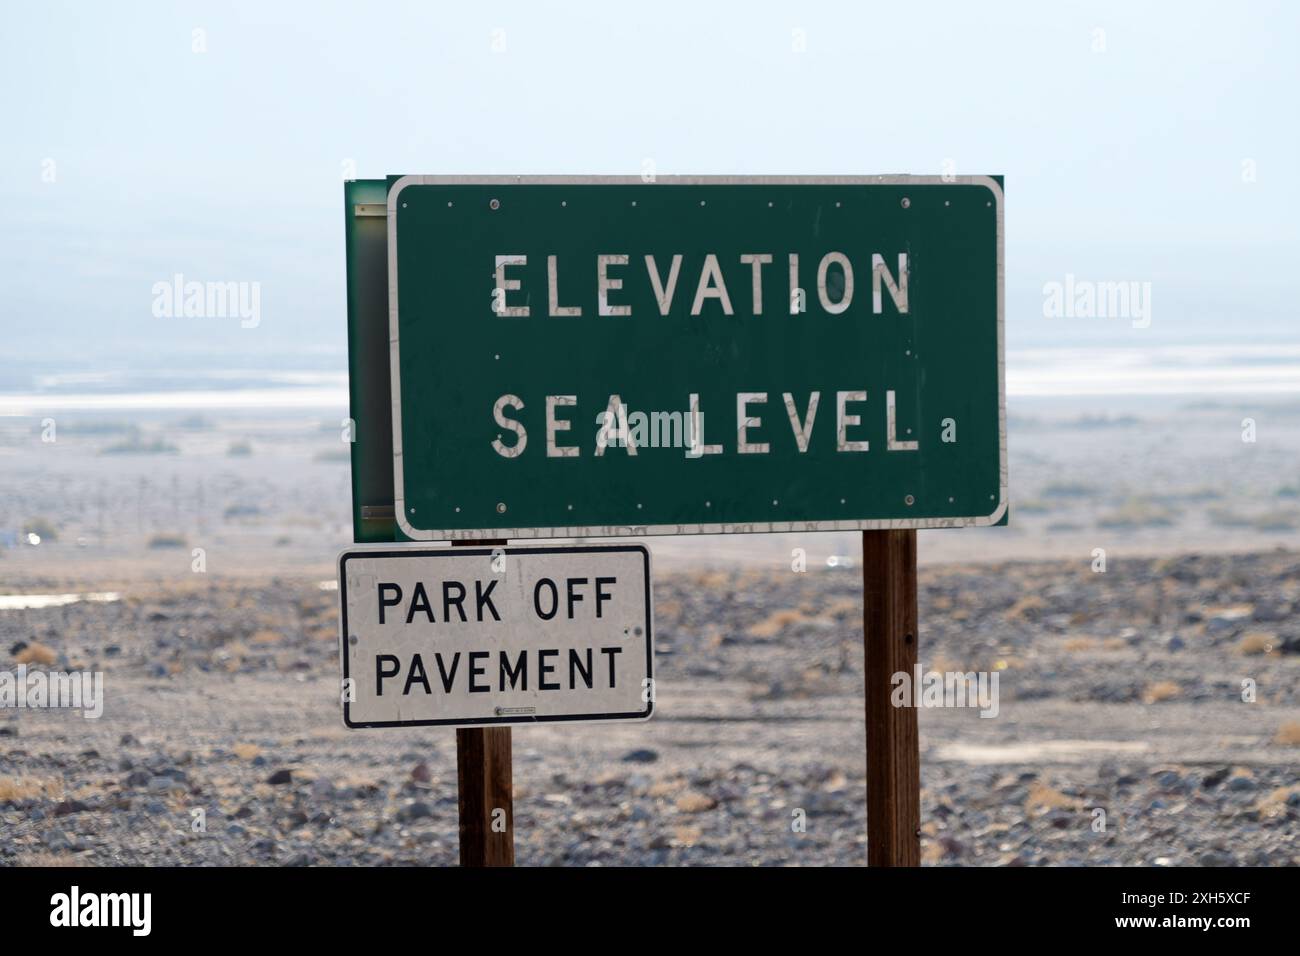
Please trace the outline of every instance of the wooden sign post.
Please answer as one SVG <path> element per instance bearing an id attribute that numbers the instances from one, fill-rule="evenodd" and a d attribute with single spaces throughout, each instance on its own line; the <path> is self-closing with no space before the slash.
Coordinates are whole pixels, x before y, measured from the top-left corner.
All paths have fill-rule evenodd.
<path id="1" fill-rule="evenodd" d="M 462 866 L 514 866 L 512 775 L 512 744 L 510 727 L 463 728 L 456 731 L 458 784 L 460 860 Z"/>
<path id="2" fill-rule="evenodd" d="M 514 866 L 512 752 L 511 727 L 481 727 L 456 729 L 460 863 L 465 867 Z M 454 542 L 453 546 L 504 546 L 509 542 L 504 539 Z"/>
<path id="3" fill-rule="evenodd" d="M 920 865 L 919 748 L 917 709 L 912 706 L 896 707 L 891 704 L 892 678 L 895 673 L 912 673 L 918 658 L 916 558 L 916 532 L 912 530 L 863 531 L 863 553 L 868 864 L 872 866 L 916 866 Z"/>

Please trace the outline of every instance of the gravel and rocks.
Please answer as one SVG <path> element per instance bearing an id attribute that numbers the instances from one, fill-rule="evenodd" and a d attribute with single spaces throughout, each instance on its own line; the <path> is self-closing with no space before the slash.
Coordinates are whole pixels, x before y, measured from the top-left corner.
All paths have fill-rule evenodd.
<path id="1" fill-rule="evenodd" d="M 920 656 L 926 670 L 998 674 L 998 716 L 983 718 L 975 707 L 921 710 L 923 857 L 937 865 L 1300 865 L 1300 555 L 1283 552 L 1113 560 L 1102 574 L 1085 562 L 1030 562 L 922 568 Z M 0 670 L 11 670 L 39 644 L 54 655 L 47 668 L 103 671 L 106 701 L 101 719 L 54 710 L 0 710 L 0 864 L 452 865 L 458 860 L 455 734 L 437 729 L 349 731 L 342 726 L 338 703 L 337 595 L 313 580 L 196 577 L 196 581 L 127 588 L 119 600 L 0 611 Z M 860 575 L 850 567 L 807 570 L 757 568 L 663 573 L 655 581 L 658 711 L 649 723 L 517 727 L 513 734 L 517 859 L 532 865 L 858 865 L 865 862 L 865 774 Z"/>

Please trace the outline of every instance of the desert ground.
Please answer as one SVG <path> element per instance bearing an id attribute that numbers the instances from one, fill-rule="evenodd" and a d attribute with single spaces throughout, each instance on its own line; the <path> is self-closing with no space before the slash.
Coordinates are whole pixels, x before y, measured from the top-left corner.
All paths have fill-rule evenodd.
<path id="1" fill-rule="evenodd" d="M 1086 563 L 1021 562 L 922 569 L 922 663 L 929 669 L 998 672 L 999 715 L 983 719 L 974 708 L 921 710 L 924 860 L 935 865 L 1300 864 L 1295 824 L 1300 815 L 1300 633 L 1292 622 L 1300 596 L 1300 553 L 1134 560 L 1096 574 Z M 11 864 L 453 864 L 457 861 L 454 733 L 438 729 L 348 731 L 338 709 L 337 595 L 318 580 L 277 576 L 265 581 L 211 577 L 163 586 L 124 582 L 118 596 L 0 614 L 3 642 L 12 660 L 105 673 L 105 709 L 99 720 L 68 711 L 11 711 L 0 716 L 0 861 Z M 646 723 L 514 729 L 515 841 L 520 864 L 862 864 L 866 858 L 860 577 L 851 569 L 821 567 L 807 572 L 741 570 L 664 573 L 655 584 L 658 710 Z M 1254 701 L 1243 700 L 1243 680 L 1254 681 Z"/>
<path id="2" fill-rule="evenodd" d="M 254 416 L 165 413 L 59 417 L 57 441 L 43 441 L 41 418 L 0 418 L 0 666 L 102 671 L 106 704 L 99 720 L 66 710 L 0 710 L 0 864 L 454 864 L 457 860 L 454 732 L 436 729 L 348 731 L 340 719 L 335 555 L 350 542 L 348 457 L 336 416 L 302 413 Z M 965 707 L 921 710 L 923 850 L 926 864 L 1296 865 L 1300 793 L 1300 407 L 1276 403 L 1172 403 L 1125 415 L 1040 405 L 1014 412 L 1011 435 L 1012 515 L 1010 528 L 920 533 L 920 658 L 928 670 L 998 674 L 998 716 Z M 657 715 L 647 723 L 517 728 L 513 733 L 517 859 L 522 865 L 857 865 L 865 862 L 865 774 L 859 541 L 851 534 L 647 540 L 655 559 Z M 1259 420 L 1259 441 L 1242 441 L 1244 417 Z"/>

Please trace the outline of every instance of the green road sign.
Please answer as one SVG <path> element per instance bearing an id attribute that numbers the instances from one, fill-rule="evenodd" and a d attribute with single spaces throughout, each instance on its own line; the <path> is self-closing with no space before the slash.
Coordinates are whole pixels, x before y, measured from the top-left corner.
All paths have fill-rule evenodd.
<path id="1" fill-rule="evenodd" d="M 395 516 L 407 538 L 425 540 L 951 527 L 995 524 L 1006 514 L 1007 490 L 1003 369 L 1003 207 L 1000 180 L 988 177 L 675 178 L 407 176 L 390 180 L 387 197 L 389 316 Z"/>

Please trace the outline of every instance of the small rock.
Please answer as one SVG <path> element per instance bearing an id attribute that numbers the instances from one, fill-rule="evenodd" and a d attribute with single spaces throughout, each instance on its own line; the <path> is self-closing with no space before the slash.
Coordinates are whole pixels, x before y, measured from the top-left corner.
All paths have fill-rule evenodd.
<path id="1" fill-rule="evenodd" d="M 148 770 L 139 769 L 130 773 L 127 777 L 124 785 L 129 788 L 136 788 L 148 786 L 153 776 Z"/>
<path id="2" fill-rule="evenodd" d="M 962 842 L 954 838 L 948 836 L 944 836 L 939 839 L 939 845 L 943 852 L 944 856 L 952 858 L 959 858 L 965 853 L 966 847 Z"/>
<path id="3" fill-rule="evenodd" d="M 274 786 L 287 785 L 292 783 L 292 771 L 289 769 L 279 769 L 271 774 L 266 780 L 266 783 Z"/>
<path id="4" fill-rule="evenodd" d="M 75 849 L 75 843 L 73 839 L 69 837 L 67 833 L 61 830 L 51 830 L 42 835 L 42 841 L 47 848 L 55 852 L 68 851 Z"/>
<path id="5" fill-rule="evenodd" d="M 418 819 L 433 817 L 433 810 L 428 804 L 422 801 L 413 801 L 413 802 L 401 808 L 397 815 L 398 819 L 404 822 L 409 822 Z"/>
<path id="6" fill-rule="evenodd" d="M 1212 789 L 1220 785 L 1223 781 L 1227 779 L 1231 772 L 1231 767 L 1224 766 L 1216 769 L 1206 774 L 1201 783 L 1202 787 L 1208 789 Z"/>
<path id="7" fill-rule="evenodd" d="M 1165 770 L 1157 774 L 1156 779 L 1156 783 L 1162 790 L 1169 791 L 1177 791 L 1182 789 L 1184 785 L 1184 781 L 1178 772 L 1171 770 Z"/>
<path id="8" fill-rule="evenodd" d="M 1276 600 L 1266 600 L 1255 605 L 1254 620 L 1261 622 L 1278 622 L 1287 620 L 1292 612 L 1291 606 L 1284 601 Z"/>
<path id="9" fill-rule="evenodd" d="M 641 748 L 642 749 L 635 749 L 627 753 L 621 758 L 623 762 L 640 763 L 655 763 L 659 758 L 658 753 L 653 750 Z"/>

